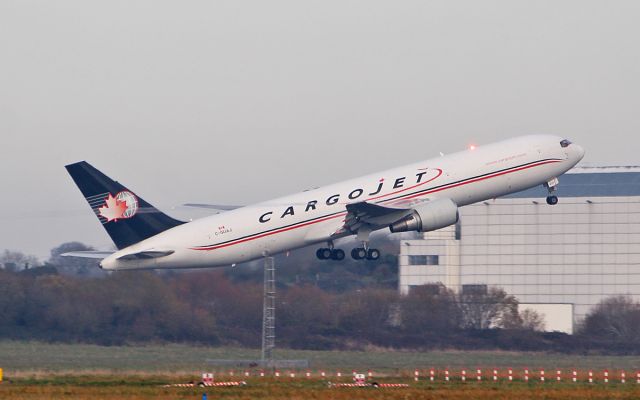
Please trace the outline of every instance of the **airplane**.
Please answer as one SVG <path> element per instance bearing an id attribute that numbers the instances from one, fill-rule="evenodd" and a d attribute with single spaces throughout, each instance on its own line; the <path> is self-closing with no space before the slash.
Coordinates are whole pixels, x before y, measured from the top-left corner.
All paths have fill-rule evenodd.
<path id="1" fill-rule="evenodd" d="M 529 135 L 481 146 L 473 146 L 463 151 L 427 160 L 248 206 L 228 206 L 200 205 L 218 209 L 216 214 L 189 222 L 177 220 L 161 212 L 135 193 L 83 161 L 65 167 L 116 246 L 117 251 L 70 252 L 64 255 L 102 259 L 99 266 L 105 270 L 221 267 L 249 261 L 311 245 L 321 245 L 315 255 L 322 260 L 344 260 L 345 251 L 333 245 L 340 238 L 355 237 L 359 245 L 351 250 L 351 257 L 356 260 L 377 260 L 381 251 L 368 245 L 371 232 L 387 229 L 392 233 L 413 231 L 424 232 L 440 229 L 458 222 L 460 207 L 542 185 L 549 191 L 546 201 L 550 206 L 558 203 L 556 192 L 560 176 L 577 164 L 584 156 L 584 148 L 564 138 L 548 135 Z"/>

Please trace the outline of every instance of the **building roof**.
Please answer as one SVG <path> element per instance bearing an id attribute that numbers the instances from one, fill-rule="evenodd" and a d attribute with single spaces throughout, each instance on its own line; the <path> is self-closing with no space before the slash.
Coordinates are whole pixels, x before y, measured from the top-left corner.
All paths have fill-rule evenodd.
<path id="1" fill-rule="evenodd" d="M 557 192 L 558 196 L 563 197 L 600 197 L 623 196 L 640 196 L 640 166 L 590 166 L 586 167 L 577 167 L 558 178 L 560 182 Z M 508 198 L 543 198 L 547 196 L 547 189 L 540 186 L 503 197 Z"/>

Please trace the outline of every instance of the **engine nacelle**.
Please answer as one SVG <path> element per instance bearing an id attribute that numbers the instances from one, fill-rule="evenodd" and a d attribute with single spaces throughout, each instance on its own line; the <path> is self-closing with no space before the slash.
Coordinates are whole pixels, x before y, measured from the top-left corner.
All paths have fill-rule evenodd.
<path id="1" fill-rule="evenodd" d="M 414 208 L 413 213 L 388 226 L 392 232 L 404 232 L 411 231 L 426 232 L 435 230 L 455 224 L 459 220 L 458 207 L 451 199 L 446 198 L 442 198 L 423 203 Z"/>

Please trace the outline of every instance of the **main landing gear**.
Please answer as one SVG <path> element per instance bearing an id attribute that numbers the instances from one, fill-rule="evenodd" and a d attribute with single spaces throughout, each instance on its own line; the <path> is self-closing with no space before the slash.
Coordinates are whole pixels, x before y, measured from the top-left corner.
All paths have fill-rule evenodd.
<path id="1" fill-rule="evenodd" d="M 368 242 L 363 242 L 363 247 L 355 248 L 351 250 L 351 257 L 355 260 L 367 260 L 374 261 L 379 259 L 381 254 L 379 250 L 368 247 Z M 345 258 L 345 252 L 342 250 L 333 248 L 333 243 L 329 242 L 329 248 L 321 248 L 316 251 L 317 258 L 321 260 L 331 260 L 340 261 Z"/>
<path id="2" fill-rule="evenodd" d="M 360 260 L 364 259 L 371 260 L 378 260 L 380 257 L 380 251 L 377 249 L 366 249 L 363 247 L 361 248 L 354 248 L 351 252 L 351 257 L 356 260 Z"/>
<path id="3" fill-rule="evenodd" d="M 355 260 L 364 260 L 364 259 L 373 261 L 379 259 L 381 254 L 379 250 L 371 248 L 367 249 L 361 247 L 352 249 L 351 253 L 351 257 Z M 316 257 L 321 260 L 331 260 L 340 261 L 345 258 L 345 253 L 342 249 L 320 248 L 316 252 Z"/>
<path id="4" fill-rule="evenodd" d="M 345 253 L 342 249 L 325 248 L 321 248 L 316 251 L 316 255 L 318 259 L 323 260 L 330 260 L 328 259 L 339 261 L 345 259 Z"/>
<path id="5" fill-rule="evenodd" d="M 547 188 L 549 194 L 546 198 L 546 201 L 548 205 L 556 205 L 558 202 L 558 198 L 555 194 L 559 182 L 557 178 L 552 179 L 543 185 Z"/>
<path id="6" fill-rule="evenodd" d="M 362 247 L 355 248 L 351 251 L 351 255 L 354 260 L 362 260 L 364 259 L 372 261 L 380 259 L 380 251 L 377 249 L 369 248 L 369 238 L 372 231 L 372 227 L 370 225 L 364 224 L 358 228 L 356 240 L 362 242 Z"/>

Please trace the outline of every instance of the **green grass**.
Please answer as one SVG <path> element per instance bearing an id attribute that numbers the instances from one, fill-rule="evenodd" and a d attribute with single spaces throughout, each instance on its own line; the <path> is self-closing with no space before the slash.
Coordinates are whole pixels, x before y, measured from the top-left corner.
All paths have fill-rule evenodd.
<path id="1" fill-rule="evenodd" d="M 210 359 L 259 359 L 259 350 L 238 348 L 194 346 L 173 344 L 161 345 L 101 346 L 82 344 L 51 344 L 35 342 L 2 341 L 0 345 L 0 366 L 7 376 L 20 372 L 38 371 L 62 373 L 66 371 L 111 373 L 136 371 L 140 373 L 176 373 L 208 371 L 213 369 L 205 360 Z M 516 368 L 528 367 L 532 369 L 572 368 L 601 370 L 606 368 L 611 370 L 624 369 L 630 372 L 640 370 L 640 358 L 628 356 L 584 356 L 538 353 L 471 351 L 472 352 L 450 351 L 418 352 L 414 351 L 390 351 L 375 349 L 366 352 L 278 350 L 275 354 L 279 359 L 309 359 L 312 370 L 324 369 L 331 371 L 339 369 L 345 371 L 371 369 L 375 371 L 389 373 L 401 371 L 411 371 L 415 368 L 426 369 L 430 367 L 471 368 L 511 367 Z"/>
<path id="2" fill-rule="evenodd" d="M 635 384 L 635 371 L 640 368 L 640 360 L 636 357 L 570 356 L 558 354 L 533 353 L 437 351 L 429 352 L 372 350 L 367 352 L 331 352 L 280 350 L 275 354 L 282 359 L 309 359 L 316 374 L 311 380 L 300 376 L 294 380 L 285 375 L 280 378 L 233 377 L 218 374 L 217 380 L 247 380 L 248 386 L 240 388 L 164 388 L 163 384 L 187 382 L 198 378 L 201 372 L 214 370 L 205 359 L 257 359 L 259 350 L 235 348 L 214 348 L 172 344 L 168 345 L 102 346 L 0 341 L 0 367 L 4 369 L 7 381 L 0 386 L 0 397 L 18 400 L 44 399 L 113 400 L 141 400 L 198 399 L 206 390 L 211 398 L 249 399 L 253 398 L 306 400 L 331 398 L 335 400 L 372 399 L 485 399 L 489 400 L 512 399 L 640 399 L 640 385 Z M 371 389 L 327 388 L 327 381 L 349 381 L 351 369 L 361 370 L 373 369 L 377 381 L 410 383 L 409 389 Z M 531 382 L 525 383 L 519 379 L 512 383 L 506 381 L 504 373 L 507 366 L 516 368 L 516 376 L 520 377 L 524 366 L 531 368 Z M 605 385 L 601 380 L 601 371 L 606 368 L 610 370 L 626 369 L 628 384 L 618 384 L 618 374 L 611 374 L 612 383 Z M 452 382 L 444 383 L 441 369 L 436 383 L 429 382 L 426 371 L 431 366 L 438 368 L 450 367 Z M 332 376 L 324 380 L 316 375 L 321 368 L 333 376 L 338 369 L 346 374 L 341 380 Z M 569 382 L 568 368 L 581 369 L 580 383 Z M 499 383 L 489 380 L 491 366 L 500 368 L 502 374 Z M 480 384 L 473 379 L 476 366 L 485 369 L 484 379 Z M 586 384 L 586 369 L 596 370 L 596 384 Z M 564 369 L 563 383 L 553 382 L 555 367 Z M 470 380 L 466 383 L 460 382 L 459 371 L 461 367 L 468 369 Z M 422 380 L 416 384 L 411 378 L 414 367 L 422 370 Z M 547 383 L 539 382 L 538 367 L 547 369 Z M 380 374 L 391 375 L 385 379 Z"/>
<path id="3" fill-rule="evenodd" d="M 15 400 L 50 399 L 107 400 L 151 400 L 200 399 L 203 393 L 208 393 L 209 398 L 242 399 L 296 399 L 305 400 L 330 398 L 335 400 L 374 399 L 394 400 L 417 399 L 451 399 L 455 400 L 480 399 L 492 400 L 523 399 L 637 399 L 640 395 L 640 387 L 634 383 L 620 384 L 555 383 L 523 382 L 508 383 L 504 382 L 494 383 L 486 381 L 462 383 L 458 381 L 430 383 L 423 381 L 417 383 L 408 378 L 391 378 L 376 380 L 381 382 L 406 383 L 411 387 L 398 389 L 352 388 L 330 388 L 325 380 L 300 378 L 296 379 L 252 378 L 247 380 L 247 386 L 226 388 L 193 388 L 163 387 L 160 381 L 182 381 L 177 377 L 154 377 L 146 378 L 121 375 L 95 377 L 57 376 L 37 380 L 25 378 L 17 379 L 12 383 L 0 385 L 0 397 Z"/>

